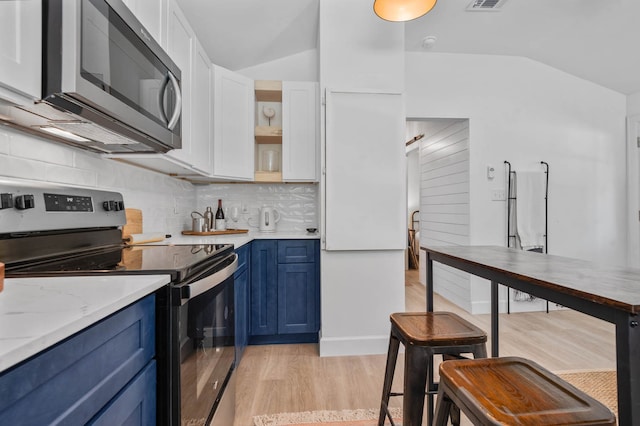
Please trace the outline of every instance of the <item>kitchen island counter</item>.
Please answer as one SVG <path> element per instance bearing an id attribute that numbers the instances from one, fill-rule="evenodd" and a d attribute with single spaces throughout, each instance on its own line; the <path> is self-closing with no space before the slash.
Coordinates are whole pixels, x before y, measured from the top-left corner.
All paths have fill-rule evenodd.
<path id="1" fill-rule="evenodd" d="M 139 275 L 133 276 L 110 276 L 14 278 L 5 279 L 4 291 L 0 295 L 0 372 L 9 368 L 44 350 L 164 286 L 170 282 L 170 275 Z"/>

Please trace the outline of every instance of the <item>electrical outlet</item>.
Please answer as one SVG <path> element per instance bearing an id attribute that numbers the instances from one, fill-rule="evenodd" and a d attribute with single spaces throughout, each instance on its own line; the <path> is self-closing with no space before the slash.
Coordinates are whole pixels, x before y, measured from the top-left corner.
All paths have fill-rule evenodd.
<path id="1" fill-rule="evenodd" d="M 505 201 L 506 199 L 506 195 L 504 190 L 500 189 L 494 189 L 492 190 L 491 191 L 491 200 L 494 201 Z"/>

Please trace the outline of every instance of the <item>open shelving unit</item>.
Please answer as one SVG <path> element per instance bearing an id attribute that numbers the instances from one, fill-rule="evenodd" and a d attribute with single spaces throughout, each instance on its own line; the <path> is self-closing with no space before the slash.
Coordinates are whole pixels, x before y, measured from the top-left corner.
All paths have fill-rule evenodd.
<path id="1" fill-rule="evenodd" d="M 255 85 L 256 115 L 255 137 L 256 149 L 256 161 L 255 182 L 282 182 L 282 87 L 282 81 L 266 80 L 256 80 Z M 268 150 L 277 152 L 279 167 L 279 171 L 273 171 L 263 170 L 262 153 Z M 275 117 L 278 117 L 274 124 L 264 125 L 261 119 L 262 113 L 262 109 L 265 104 L 275 109 Z"/>

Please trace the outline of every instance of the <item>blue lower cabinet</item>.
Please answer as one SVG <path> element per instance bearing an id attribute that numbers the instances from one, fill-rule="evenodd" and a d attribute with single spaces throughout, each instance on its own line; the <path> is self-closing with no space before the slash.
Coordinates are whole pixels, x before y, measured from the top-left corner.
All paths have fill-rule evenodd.
<path id="1" fill-rule="evenodd" d="M 156 364 L 153 359 L 124 389 L 119 392 L 114 398 L 89 424 L 95 426 L 109 426 L 116 425 L 139 426 L 156 426 Z"/>
<path id="2" fill-rule="evenodd" d="M 246 244 L 236 250 L 239 258 L 239 266 L 234 275 L 235 313 L 235 339 L 236 347 L 235 366 L 239 365 L 244 351 L 249 342 L 250 324 L 249 289 L 250 285 L 250 270 L 249 265 L 251 252 L 250 248 L 251 244 Z"/>
<path id="3" fill-rule="evenodd" d="M 18 365 L 0 374 L 0 425 L 86 424 L 118 395 L 138 373 L 147 367 L 155 355 L 155 297 L 151 295 L 116 313 Z M 155 407 L 155 390 L 151 397 Z"/>
<path id="4" fill-rule="evenodd" d="M 248 343 L 257 344 L 317 342 L 320 325 L 319 262 L 319 240 L 254 240 L 252 252 L 251 287 L 251 333 Z"/>

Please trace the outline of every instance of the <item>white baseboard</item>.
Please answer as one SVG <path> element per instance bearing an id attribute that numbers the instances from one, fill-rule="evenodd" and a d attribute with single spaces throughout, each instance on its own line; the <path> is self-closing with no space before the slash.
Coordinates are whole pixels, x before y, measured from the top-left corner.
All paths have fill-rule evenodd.
<path id="1" fill-rule="evenodd" d="M 337 356 L 387 354 L 389 342 L 389 335 L 383 336 L 369 336 L 347 337 L 321 337 L 319 345 L 320 353 L 320 357 Z"/>

